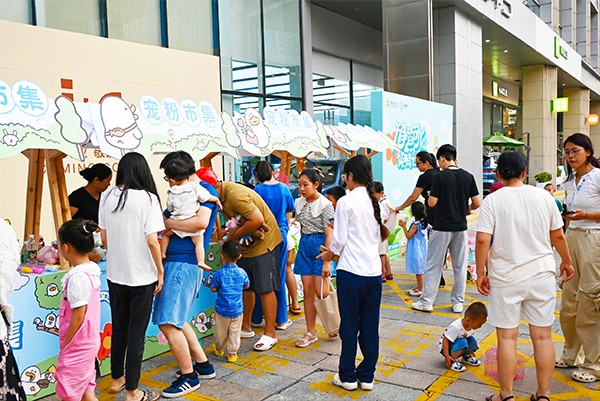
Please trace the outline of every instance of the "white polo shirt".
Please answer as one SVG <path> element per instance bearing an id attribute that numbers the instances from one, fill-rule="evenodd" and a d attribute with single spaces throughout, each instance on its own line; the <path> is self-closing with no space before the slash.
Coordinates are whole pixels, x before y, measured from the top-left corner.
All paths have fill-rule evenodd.
<path id="1" fill-rule="evenodd" d="M 336 208 L 333 237 L 330 249 L 333 253 L 340 256 L 337 270 L 344 270 L 357 275 L 370 277 L 381 276 L 381 261 L 379 256 L 380 232 L 379 226 L 374 217 L 374 211 L 371 200 L 365 187 L 358 187 L 351 191 L 345 196 L 338 200 Z"/>

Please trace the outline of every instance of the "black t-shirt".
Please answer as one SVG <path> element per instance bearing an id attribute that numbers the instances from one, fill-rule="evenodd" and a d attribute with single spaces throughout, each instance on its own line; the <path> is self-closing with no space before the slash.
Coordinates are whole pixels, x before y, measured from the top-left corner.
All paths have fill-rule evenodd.
<path id="1" fill-rule="evenodd" d="M 467 230 L 467 219 L 469 199 L 479 194 L 473 175 L 463 169 L 451 167 L 435 175 L 433 179 L 430 195 L 438 198 L 438 202 L 434 209 L 436 216 L 433 228 L 439 231 L 450 231 L 454 232 Z"/>
<path id="2" fill-rule="evenodd" d="M 85 219 L 92 220 L 97 223 L 98 222 L 99 200 L 96 200 L 83 186 L 70 194 L 68 198 L 70 206 L 77 208 L 78 210 L 72 218 L 75 219 Z"/>
<path id="3" fill-rule="evenodd" d="M 432 185 L 433 177 L 439 173 L 440 171 L 434 168 L 427 170 L 419 176 L 416 185 L 417 188 L 422 188 L 421 194 L 424 199 L 429 224 L 433 225 L 435 217 L 435 208 L 430 208 L 428 204 L 428 200 Z"/>

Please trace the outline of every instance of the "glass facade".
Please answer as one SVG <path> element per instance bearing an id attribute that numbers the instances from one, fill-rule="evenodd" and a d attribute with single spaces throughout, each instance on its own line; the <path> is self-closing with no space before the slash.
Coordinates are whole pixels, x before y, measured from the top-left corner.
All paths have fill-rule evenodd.
<path id="1" fill-rule="evenodd" d="M 254 107 L 261 111 L 266 106 L 291 107 L 299 111 L 302 109 L 302 89 L 300 11 L 298 0 L 219 0 L 219 48 L 221 60 L 221 74 L 223 97 L 223 110 L 242 112 L 248 107 Z"/>
<path id="2" fill-rule="evenodd" d="M 37 0 L 35 9 L 36 13 L 36 21 L 37 25 L 57 29 L 99 36 L 101 35 L 103 22 L 101 18 L 100 8 L 97 0 L 81 0 L 77 1 L 67 0 Z M 71 12 L 64 12 L 67 8 Z"/>

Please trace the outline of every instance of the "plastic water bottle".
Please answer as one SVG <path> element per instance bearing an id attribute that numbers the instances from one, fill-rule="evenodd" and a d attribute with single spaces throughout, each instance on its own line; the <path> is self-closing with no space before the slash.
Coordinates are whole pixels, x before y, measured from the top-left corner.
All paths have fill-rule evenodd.
<path id="1" fill-rule="evenodd" d="M 27 263 L 28 259 L 28 247 L 27 249 L 28 244 L 28 240 L 24 240 L 22 245 L 20 254 L 21 262 L 22 263 Z"/>
<path id="2" fill-rule="evenodd" d="M 27 240 L 27 247 L 28 255 L 27 260 L 29 263 L 33 263 L 37 262 L 37 253 L 38 245 L 35 240 L 34 234 L 30 234 L 28 242 Z"/>

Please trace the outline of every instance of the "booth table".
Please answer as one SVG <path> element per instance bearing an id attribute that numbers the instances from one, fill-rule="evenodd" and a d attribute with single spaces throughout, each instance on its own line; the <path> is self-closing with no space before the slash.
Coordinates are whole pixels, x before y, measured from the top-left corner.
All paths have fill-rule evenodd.
<path id="1" fill-rule="evenodd" d="M 60 270 L 56 272 L 48 272 L 41 274 L 27 274 L 16 272 L 14 281 L 15 290 L 10 299 L 15 308 L 12 331 L 10 341 L 20 369 L 23 386 L 29 400 L 34 400 L 54 393 L 56 383 L 54 375 L 59 351 L 58 328 L 60 323 L 59 310 L 62 294 L 61 279 L 67 271 Z M 206 283 L 212 273 L 204 273 L 202 280 L 203 284 L 193 305 L 187 320 L 198 334 L 199 338 L 214 334 L 214 306 L 216 294 L 211 292 Z M 112 327 L 106 272 L 106 264 L 102 260 L 99 264 L 101 271 L 101 321 L 100 328 L 101 344 L 98 354 L 101 375 L 110 374 L 110 358 Z M 150 322 L 146 334 L 144 360 L 165 352 L 169 350 L 167 340 L 159 328 Z M 214 255 L 209 265 L 214 269 L 221 264 L 217 244 L 210 244 L 208 255 Z"/>

